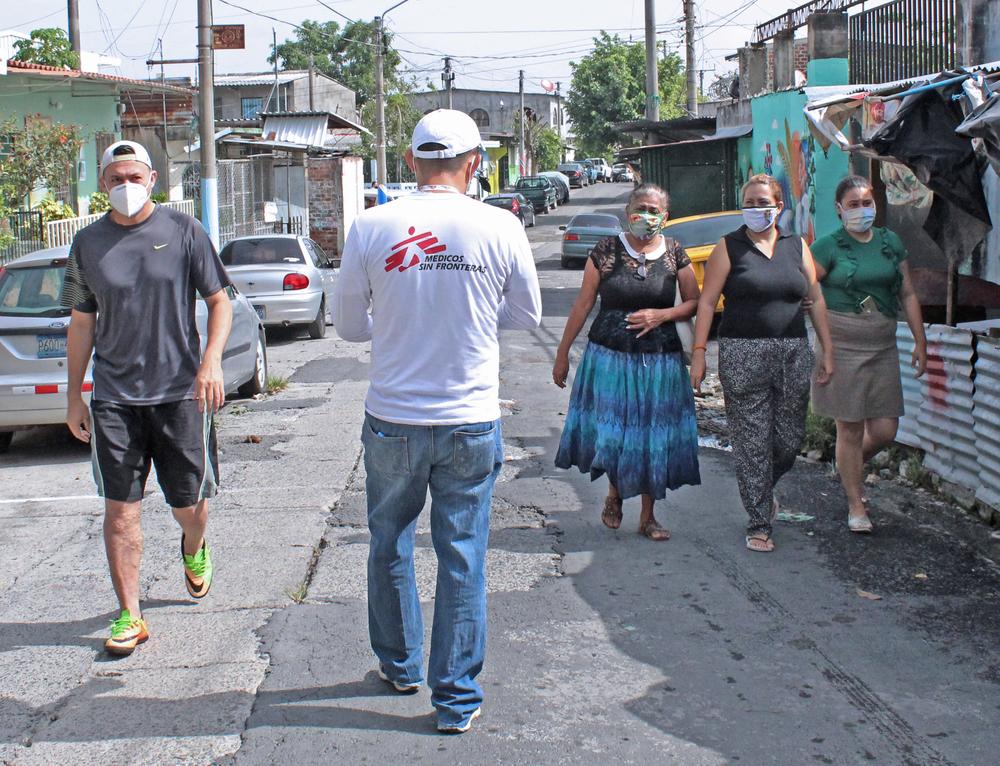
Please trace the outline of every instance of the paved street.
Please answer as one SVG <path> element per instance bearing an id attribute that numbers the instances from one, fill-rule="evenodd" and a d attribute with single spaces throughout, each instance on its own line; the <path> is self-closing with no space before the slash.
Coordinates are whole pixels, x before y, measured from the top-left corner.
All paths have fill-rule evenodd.
<path id="1" fill-rule="evenodd" d="M 177 530 L 153 481 L 143 510 L 146 545 L 141 591 L 152 638 L 129 658 L 112 661 L 100 650 L 115 604 L 101 542 L 101 502 L 94 496 L 87 452 L 57 428 L 20 433 L 0 466 L 0 762 L 17 764 L 400 763 L 497 764 L 943 764 L 989 766 L 998 763 L 996 727 L 1000 714 L 1000 569 L 991 560 L 987 529 L 921 491 L 886 481 L 871 488 L 877 535 L 850 537 L 843 494 L 827 467 L 801 462 L 778 489 L 784 507 L 804 520 L 777 524 L 775 555 L 754 555 L 743 548 L 744 521 L 728 453 L 702 449 L 702 484 L 670 496 L 657 513 L 674 537 L 657 544 L 637 535 L 638 500 L 627 501 L 622 529 L 611 533 L 598 520 L 606 483 L 552 467 L 569 393 L 551 384 L 551 362 L 582 272 L 559 268 L 559 224 L 580 211 L 621 212 L 629 186 L 608 184 L 574 191 L 572 205 L 538 219 L 532 238 L 546 310 L 541 329 L 504 335 L 501 389 L 507 461 L 496 491 L 489 558 L 490 624 L 483 716 L 465 737 L 437 736 L 427 691 L 401 698 L 377 679 L 367 641 L 364 568 L 367 540 L 359 435 L 367 371 L 367 347 L 337 339 L 270 338 L 271 374 L 290 378 L 288 390 L 260 401 L 230 402 L 219 419 L 224 490 L 213 506 L 209 529 L 218 571 L 211 595 L 201 604 L 185 597 Z M 416 560 L 426 614 L 433 608 L 434 556 L 424 518 Z"/>

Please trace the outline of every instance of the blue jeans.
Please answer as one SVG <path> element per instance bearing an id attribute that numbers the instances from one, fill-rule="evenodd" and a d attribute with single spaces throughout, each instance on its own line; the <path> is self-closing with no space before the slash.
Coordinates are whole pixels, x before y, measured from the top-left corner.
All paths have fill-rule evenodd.
<path id="1" fill-rule="evenodd" d="M 450 426 L 416 426 L 386 422 L 367 414 L 362 435 L 367 481 L 368 520 L 371 537 L 368 565 L 369 630 L 372 647 L 387 675 L 394 681 L 418 684 L 422 679 L 423 620 L 415 579 L 413 556 L 416 521 L 425 503 L 428 487 L 431 494 L 431 535 L 438 561 L 438 568 L 428 676 L 433 703 L 442 724 L 462 723 L 482 703 L 482 690 L 475 679 L 483 667 L 486 635 L 486 597 L 485 564 L 493 487 L 504 458 L 500 421 Z"/>

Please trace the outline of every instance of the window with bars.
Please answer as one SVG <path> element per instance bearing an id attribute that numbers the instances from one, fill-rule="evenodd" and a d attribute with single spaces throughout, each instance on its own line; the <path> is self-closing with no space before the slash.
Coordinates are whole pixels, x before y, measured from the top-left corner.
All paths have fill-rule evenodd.
<path id="1" fill-rule="evenodd" d="M 241 99 L 241 109 L 243 119 L 255 119 L 262 110 L 263 112 L 264 100 L 262 97 L 245 97 Z"/>

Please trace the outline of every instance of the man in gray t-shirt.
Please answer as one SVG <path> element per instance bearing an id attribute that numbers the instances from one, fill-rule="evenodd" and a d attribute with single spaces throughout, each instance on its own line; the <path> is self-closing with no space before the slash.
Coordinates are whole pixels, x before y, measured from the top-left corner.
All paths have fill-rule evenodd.
<path id="1" fill-rule="evenodd" d="M 225 402 L 221 359 L 232 321 L 226 272 L 202 226 L 193 218 L 153 203 L 148 195 L 157 177 L 144 147 L 124 140 L 109 147 L 102 157 L 100 184 L 108 193 L 113 210 L 76 234 L 67 266 L 61 303 L 73 311 L 68 336 L 68 425 L 76 437 L 91 444 L 95 481 L 105 501 L 104 535 L 112 582 L 121 608 L 105 646 L 113 654 L 128 654 L 149 635 L 138 601 L 139 571 L 142 551 L 141 502 L 150 468 L 155 465 L 160 486 L 182 530 L 181 551 L 187 590 L 194 599 L 207 595 L 214 574 L 205 535 L 208 498 L 216 493 L 218 470 L 213 414 Z M 208 340 L 202 355 L 195 317 L 197 293 L 204 297 L 208 310 Z M 80 389 L 92 353 L 94 386 L 90 411 L 84 404 Z"/>

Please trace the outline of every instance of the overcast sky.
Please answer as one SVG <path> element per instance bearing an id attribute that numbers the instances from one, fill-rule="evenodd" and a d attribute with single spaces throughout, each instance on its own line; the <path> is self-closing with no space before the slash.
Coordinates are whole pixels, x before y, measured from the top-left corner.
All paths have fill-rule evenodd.
<path id="1" fill-rule="evenodd" d="M 570 89 L 571 61 L 580 59 L 592 47 L 592 37 L 603 29 L 626 38 L 643 39 L 644 0 L 409 0 L 385 17 L 404 59 L 404 67 L 417 77 L 422 88 L 428 79 L 439 87 L 443 55 L 453 56 L 457 87 L 517 90 L 518 69 L 525 69 L 527 91 L 540 91 L 540 80 L 562 81 L 563 93 Z M 121 58 L 121 68 L 107 72 L 140 78 L 159 75 L 144 64 L 156 51 L 158 38 L 162 38 L 165 58 L 195 57 L 197 0 L 79 0 L 83 48 Z M 294 25 L 306 19 L 346 21 L 316 0 L 229 0 L 251 11 L 239 10 L 223 0 L 213 0 L 215 23 L 246 24 L 247 50 L 216 52 L 217 73 L 266 71 L 274 27 L 279 43 L 294 36 Z M 716 0 L 698 3 L 697 67 L 719 73 L 735 68 L 723 58 L 752 37 L 753 27 L 786 11 L 791 5 L 779 0 Z M 67 26 L 66 0 L 34 0 L 28 4 L 6 0 L 0 28 L 26 31 L 43 26 Z M 683 57 L 682 0 L 655 0 L 658 37 Z M 370 19 L 393 5 L 393 0 L 324 0 L 325 4 L 352 19 Z M 167 76 L 195 75 L 195 65 L 173 65 L 166 68 Z M 705 87 L 712 81 L 715 73 L 705 72 Z"/>

